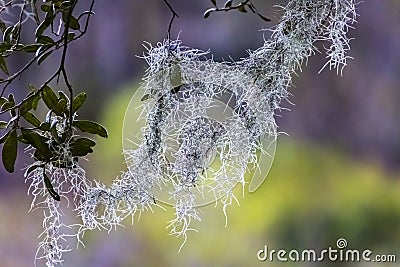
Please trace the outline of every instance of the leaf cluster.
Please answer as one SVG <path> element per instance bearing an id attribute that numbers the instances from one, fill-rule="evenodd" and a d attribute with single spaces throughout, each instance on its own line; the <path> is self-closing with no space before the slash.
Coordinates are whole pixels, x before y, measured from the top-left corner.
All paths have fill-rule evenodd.
<path id="1" fill-rule="evenodd" d="M 92 148 L 97 144 L 91 139 L 84 137 L 79 137 L 78 132 L 85 132 L 107 138 L 107 132 L 105 128 L 98 123 L 86 120 L 76 120 L 76 116 L 72 116 L 72 121 L 69 120 L 71 113 L 75 114 L 82 106 L 86 99 L 86 93 L 82 93 L 78 95 L 71 101 L 67 95 L 60 91 L 57 95 L 49 86 L 45 86 L 42 90 L 37 90 L 28 95 L 20 104 L 16 105 L 13 101 L 13 96 L 11 93 L 8 99 L 4 98 L 0 98 L 1 108 L 2 111 L 8 109 L 13 118 L 10 122 L 1 121 L 0 125 L 5 133 L 0 139 L 0 143 L 4 143 L 2 151 L 3 165 L 8 172 L 13 172 L 18 149 L 17 148 L 18 142 L 23 143 L 30 146 L 33 151 L 32 155 L 35 161 L 40 162 L 38 166 L 50 163 L 61 168 L 72 168 L 74 161 L 93 152 Z M 34 113 L 37 108 L 38 104 L 41 99 L 49 111 L 43 123 Z M 65 160 L 66 156 L 72 160 Z"/>

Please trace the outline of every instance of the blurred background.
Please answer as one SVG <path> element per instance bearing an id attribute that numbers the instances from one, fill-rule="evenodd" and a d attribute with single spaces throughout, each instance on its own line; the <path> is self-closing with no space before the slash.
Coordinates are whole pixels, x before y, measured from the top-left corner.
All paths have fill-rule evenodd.
<path id="1" fill-rule="evenodd" d="M 358 5 L 359 20 L 350 34 L 352 38 L 350 55 L 355 59 L 349 61 L 342 78 L 329 70 L 316 74 L 325 62 L 325 54 L 317 55 L 309 59 L 308 64 L 294 81 L 291 100 L 295 105 L 283 104 L 292 111 L 282 111 L 277 119 L 281 131 L 289 134 L 279 136 L 274 163 L 266 181 L 259 190 L 240 199 L 240 206 L 234 205 L 228 209 L 229 220 L 227 228 L 221 207 L 212 205 L 202 209 L 202 222 L 195 225 L 199 232 L 191 232 L 182 251 L 177 253 L 183 239 L 168 236 L 165 223 L 173 217 L 171 208 L 145 213 L 132 226 L 130 221 L 125 221 L 126 227 L 109 233 L 94 231 L 86 234 L 84 239 L 86 247 L 66 254 L 64 266 L 126 267 L 131 266 L 283 266 L 278 261 L 264 262 L 257 260 L 257 251 L 268 245 L 268 249 L 310 249 L 321 250 L 336 246 L 336 239 L 345 238 L 350 249 L 370 249 L 375 254 L 395 254 L 400 262 L 400 71 L 400 2 L 396 0 L 366 1 Z M 155 43 L 166 37 L 170 14 L 162 0 L 119 0 L 118 2 L 96 1 L 95 16 L 85 37 L 71 46 L 68 56 L 68 64 L 71 80 L 78 91 L 87 91 L 89 100 L 83 108 L 80 117 L 99 120 L 109 131 L 109 140 L 99 140 L 94 153 L 85 164 L 89 177 L 109 184 L 124 168 L 121 135 L 124 112 L 146 69 L 146 63 L 136 56 L 144 54 L 143 41 Z M 273 20 L 269 24 L 249 13 L 214 13 L 207 19 L 203 19 L 203 12 L 211 6 L 208 0 L 187 1 L 170 0 L 180 17 L 173 23 L 172 36 L 179 36 L 185 45 L 211 51 L 215 60 L 246 57 L 246 49 L 255 49 L 263 44 L 263 29 L 273 26 L 279 18 L 279 12 L 272 6 L 286 1 L 253 1 L 260 12 Z M 26 195 L 27 187 L 24 181 L 22 168 L 31 162 L 29 157 L 20 153 L 15 174 L 7 174 L 2 165 L 0 171 L 0 265 L 4 267 L 32 266 L 42 222 L 41 210 L 28 213 L 31 197 Z M 39 84 L 55 69 L 59 61 L 55 55 L 48 63 L 27 73 L 20 82 L 21 92 L 25 89 L 27 80 Z M 336 262 L 331 266 L 399 266 L 392 263 L 354 263 Z M 292 263 L 291 266 L 328 266 L 329 262 L 319 263 Z"/>

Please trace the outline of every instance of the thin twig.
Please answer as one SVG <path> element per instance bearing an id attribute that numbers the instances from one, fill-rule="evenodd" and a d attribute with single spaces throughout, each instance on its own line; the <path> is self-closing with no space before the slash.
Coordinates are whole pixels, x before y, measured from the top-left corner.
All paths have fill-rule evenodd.
<path id="1" fill-rule="evenodd" d="M 168 1 L 169 0 L 163 0 L 164 2 L 168 7 L 172 15 L 172 16 L 169 23 L 168 30 L 167 39 L 170 40 L 171 34 L 172 25 L 175 18 L 179 18 L 179 16 L 175 11 Z"/>

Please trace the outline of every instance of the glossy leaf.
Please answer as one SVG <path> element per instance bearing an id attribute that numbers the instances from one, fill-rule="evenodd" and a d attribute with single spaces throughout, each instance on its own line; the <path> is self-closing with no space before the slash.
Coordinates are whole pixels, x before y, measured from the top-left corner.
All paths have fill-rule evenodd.
<path id="1" fill-rule="evenodd" d="M 62 111 L 58 103 L 58 99 L 54 92 L 53 91 L 49 86 L 45 86 L 42 90 L 42 98 L 44 102 L 49 109 L 53 111 L 58 115 L 62 115 Z"/>
<path id="2" fill-rule="evenodd" d="M 12 44 L 4 42 L 2 43 L 0 43 L 0 53 L 2 53 L 10 49 L 11 49 L 12 45 Z"/>
<path id="3" fill-rule="evenodd" d="M 68 106 L 68 104 L 66 99 L 63 98 L 58 101 L 58 105 L 64 114 L 68 114 L 69 112 L 67 104 Z"/>
<path id="4" fill-rule="evenodd" d="M 267 22 L 270 22 L 272 20 L 264 16 L 259 13 L 256 14 L 262 19 Z"/>
<path id="5" fill-rule="evenodd" d="M 4 103 L 9 102 L 7 101 L 9 100 L 4 97 L 0 97 L 0 108 Z"/>
<path id="6" fill-rule="evenodd" d="M 69 20 L 70 18 L 69 24 L 70 28 L 74 30 L 78 30 L 80 29 L 80 25 L 78 20 L 75 17 L 71 16 L 70 16 Z"/>
<path id="7" fill-rule="evenodd" d="M 47 132 L 50 132 L 50 123 L 48 122 L 44 122 L 40 124 L 40 130 Z"/>
<path id="8" fill-rule="evenodd" d="M 42 5 L 41 6 L 41 10 L 45 12 L 51 12 L 53 8 L 51 7 L 53 6 L 44 4 Z"/>
<path id="9" fill-rule="evenodd" d="M 67 39 L 69 41 L 70 41 L 74 39 L 76 35 L 74 32 L 70 32 L 69 34 L 68 32 Z"/>
<path id="10" fill-rule="evenodd" d="M 75 127 L 76 127 L 83 132 L 87 132 L 92 134 L 96 134 L 104 138 L 107 138 L 108 136 L 107 130 L 104 127 L 97 123 L 91 121 L 83 120 L 75 120 L 72 125 Z"/>
<path id="11" fill-rule="evenodd" d="M 47 11 L 45 18 L 40 24 L 36 30 L 35 35 L 37 37 L 41 36 L 46 29 L 50 26 L 54 19 L 53 11 L 52 10 L 48 12 Z"/>
<path id="12" fill-rule="evenodd" d="M 72 105 L 72 113 L 74 113 L 80 109 L 84 103 L 87 97 L 87 96 L 85 92 L 82 92 L 74 98 Z"/>
<path id="13" fill-rule="evenodd" d="M 54 190 L 53 186 L 49 178 L 45 172 L 44 170 L 43 172 L 43 176 L 45 185 L 48 191 L 52 198 L 56 200 L 56 201 L 60 201 L 60 197 L 58 193 Z"/>
<path id="14" fill-rule="evenodd" d="M 40 35 L 42 36 L 37 37 L 36 41 L 37 43 L 46 44 L 53 44 L 54 42 L 54 41 L 51 37 L 44 35 Z"/>
<path id="15" fill-rule="evenodd" d="M 37 0 L 31 0 L 31 6 L 33 13 L 34 18 L 36 22 L 39 25 L 40 24 L 38 12 L 36 5 Z"/>
<path id="16" fill-rule="evenodd" d="M 31 124 L 36 127 L 40 127 L 41 123 L 39 119 L 33 114 L 31 112 L 27 112 L 23 115 L 22 115 L 25 120 Z"/>
<path id="17" fill-rule="evenodd" d="M 32 165 L 25 171 L 24 176 L 25 178 L 32 172 L 38 168 L 41 168 L 39 167 L 43 168 L 43 165 L 39 165 L 35 164 L 36 165 Z"/>
<path id="18" fill-rule="evenodd" d="M 3 164 L 5 168 L 9 173 L 13 173 L 14 171 L 14 167 L 17 155 L 17 134 L 15 129 L 13 129 L 8 135 L 4 143 L 2 153 L 2 158 Z"/>
<path id="19" fill-rule="evenodd" d="M 70 151 L 73 157 L 78 157 L 85 156 L 88 154 L 93 152 L 92 148 L 90 147 L 94 147 L 96 144 L 94 141 L 88 138 L 79 138 L 71 143 L 71 149 Z"/>
<path id="20" fill-rule="evenodd" d="M 6 103 L 2 104 L 1 109 L 1 111 L 4 111 L 9 109 L 15 106 L 15 104 L 11 102 L 7 102 L 9 101 L 5 102 Z"/>
<path id="21" fill-rule="evenodd" d="M 42 46 L 38 44 L 33 44 L 31 45 L 27 45 L 22 48 L 23 51 L 29 53 L 36 53 L 36 51 Z"/>
<path id="22" fill-rule="evenodd" d="M 7 138 L 11 131 L 8 132 L 4 134 L 4 135 L 0 137 L 0 144 L 3 144 Z"/>
<path id="23" fill-rule="evenodd" d="M 27 112 L 33 109 L 35 102 L 38 101 L 39 96 L 34 94 L 31 94 L 31 95 L 24 99 L 20 107 L 20 109 L 19 111 L 22 116 Z"/>
<path id="24" fill-rule="evenodd" d="M 0 55 L 0 69 L 5 73 L 8 75 L 9 75 L 9 73 L 7 63 L 4 57 Z"/>
<path id="25" fill-rule="evenodd" d="M 5 31 L 7 27 L 5 22 L 4 21 L 0 19 L 0 29 L 3 33 Z"/>
<path id="26" fill-rule="evenodd" d="M 33 147 L 36 148 L 36 152 L 37 152 L 42 156 L 40 160 L 47 159 L 45 160 L 50 160 L 51 156 L 52 158 L 52 153 L 49 148 L 48 143 L 49 139 L 41 135 L 40 135 L 34 131 L 33 130 L 21 129 L 22 138 L 29 144 Z"/>
<path id="27" fill-rule="evenodd" d="M 150 98 L 150 95 L 148 94 L 146 94 L 142 96 L 141 101 L 144 101 Z"/>
<path id="28" fill-rule="evenodd" d="M 38 57 L 37 62 L 38 60 L 38 65 L 39 65 L 48 57 L 52 54 L 53 50 L 51 50 L 49 51 L 45 53 L 44 53 Z"/>
<path id="29" fill-rule="evenodd" d="M 63 12 L 62 18 L 65 24 L 69 23 L 69 28 L 73 29 L 74 30 L 78 30 L 80 29 L 80 25 L 78 20 L 73 16 L 69 15 L 68 9 L 66 9 L 65 12 Z"/>
<path id="30" fill-rule="evenodd" d="M 6 28 L 3 34 L 3 41 L 7 43 L 11 43 L 11 38 L 12 32 L 14 28 L 14 26 L 8 26 L 10 27 Z"/>

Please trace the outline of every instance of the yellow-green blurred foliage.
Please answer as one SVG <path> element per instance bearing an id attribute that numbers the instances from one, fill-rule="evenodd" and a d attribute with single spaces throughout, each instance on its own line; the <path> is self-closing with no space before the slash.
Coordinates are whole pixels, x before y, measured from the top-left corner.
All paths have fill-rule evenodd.
<path id="1" fill-rule="evenodd" d="M 378 164 L 355 162 L 343 152 L 331 147 L 323 147 L 296 141 L 295 137 L 280 136 L 274 162 L 267 179 L 259 190 L 251 194 L 245 192 L 243 199 L 239 192 L 240 207 L 235 204 L 228 209 L 228 224 L 226 228 L 222 207 L 211 205 L 201 209 L 202 221 L 194 225 L 199 232 L 191 232 L 181 252 L 177 252 L 183 239 L 169 236 L 166 229 L 167 221 L 173 218 L 173 209 L 165 205 L 166 211 L 159 209 L 142 214 L 139 221 L 136 217 L 132 227 L 129 220 L 125 222 L 126 227 L 109 234 L 96 232 L 87 234 L 87 247 L 80 253 L 89 254 L 100 246 L 98 242 L 109 243 L 101 245 L 117 251 L 118 266 L 276 266 L 277 262 L 258 262 L 256 252 L 267 244 L 270 249 L 314 249 L 319 250 L 331 247 L 335 248 L 337 238 L 346 238 L 351 249 L 370 249 L 377 253 L 396 254 L 400 257 L 398 249 L 400 245 L 400 181 L 393 176 L 383 172 Z M 121 131 L 125 109 L 134 91 L 133 87 L 124 91 L 109 103 L 103 117 L 103 124 L 109 129 L 110 137 L 107 141 L 99 141 L 97 150 L 89 165 L 90 173 L 106 184 L 110 184 L 115 175 L 123 168 L 121 150 Z M 108 242 L 117 236 L 119 241 Z M 349 263 L 354 267 L 358 263 Z"/>

